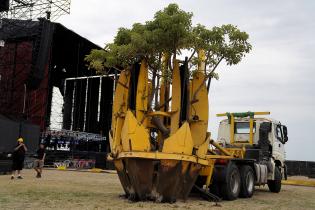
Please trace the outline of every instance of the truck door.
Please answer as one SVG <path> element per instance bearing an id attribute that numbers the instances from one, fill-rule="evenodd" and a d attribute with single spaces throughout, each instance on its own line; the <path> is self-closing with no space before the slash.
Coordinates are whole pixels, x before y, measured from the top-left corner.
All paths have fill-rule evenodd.
<path id="1" fill-rule="evenodd" d="M 282 128 L 281 124 L 275 124 L 274 128 L 275 130 L 274 134 L 275 134 L 274 140 L 273 143 L 273 152 L 272 156 L 276 159 L 281 160 L 279 161 L 283 162 L 285 158 L 284 141 L 284 137 Z"/>

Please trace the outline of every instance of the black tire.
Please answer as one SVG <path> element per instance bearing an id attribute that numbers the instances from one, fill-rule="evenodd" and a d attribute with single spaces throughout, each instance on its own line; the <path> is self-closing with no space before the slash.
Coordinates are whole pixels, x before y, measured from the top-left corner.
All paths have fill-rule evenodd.
<path id="1" fill-rule="evenodd" d="M 209 187 L 210 193 L 211 193 L 221 198 L 222 198 L 221 190 L 222 188 L 222 183 L 223 183 L 225 179 L 222 177 L 225 177 L 226 172 L 227 168 L 226 166 L 222 166 L 218 167 L 219 166 L 215 167 L 213 172 L 212 179 L 212 183 Z"/>
<path id="2" fill-rule="evenodd" d="M 249 198 L 253 196 L 255 185 L 255 177 L 254 172 L 252 168 L 253 167 L 247 166 L 249 165 L 245 165 L 240 168 L 241 185 L 240 192 L 240 197 L 247 198 Z"/>
<path id="3" fill-rule="evenodd" d="M 275 179 L 273 180 L 268 180 L 268 185 L 270 192 L 279 193 L 281 189 L 281 182 L 282 176 L 279 168 L 276 165 L 275 170 Z"/>
<path id="4" fill-rule="evenodd" d="M 222 183 L 221 187 L 221 191 L 223 199 L 228 200 L 234 200 L 238 198 L 240 191 L 241 182 L 240 175 L 238 168 L 234 163 L 231 163 L 228 167 L 226 173 L 225 182 Z"/>

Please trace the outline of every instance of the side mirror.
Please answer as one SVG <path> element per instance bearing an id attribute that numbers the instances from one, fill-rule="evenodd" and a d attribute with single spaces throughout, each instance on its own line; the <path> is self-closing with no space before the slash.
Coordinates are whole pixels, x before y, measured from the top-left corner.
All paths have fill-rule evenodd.
<path id="1" fill-rule="evenodd" d="M 287 127 L 285 126 L 283 126 L 284 142 L 287 142 L 288 140 L 288 136 Z"/>

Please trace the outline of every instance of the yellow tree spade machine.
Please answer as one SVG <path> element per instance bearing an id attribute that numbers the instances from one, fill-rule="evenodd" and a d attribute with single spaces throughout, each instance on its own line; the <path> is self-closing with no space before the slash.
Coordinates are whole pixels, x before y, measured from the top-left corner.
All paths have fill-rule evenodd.
<path id="1" fill-rule="evenodd" d="M 161 77 L 160 82 L 153 88 L 146 60 L 142 60 L 139 64 L 135 65 L 129 70 L 122 71 L 117 82 L 112 111 L 112 125 L 110 133 L 110 139 L 111 153 L 108 158 L 113 161 L 123 188 L 127 197 L 132 200 L 151 200 L 159 202 L 174 202 L 178 199 L 186 199 L 192 190 L 198 192 L 207 199 L 218 200 L 222 198 L 232 201 L 238 197 L 252 197 L 254 190 L 254 186 L 268 184 L 271 192 L 279 192 L 281 187 L 281 178 L 285 171 L 283 145 L 287 140 L 286 127 L 275 121 L 263 118 L 255 118 L 255 115 L 269 114 L 248 112 L 244 113 L 229 113 L 218 115 L 229 117 L 220 123 L 218 143 L 211 139 L 211 134 L 207 132 L 209 116 L 209 105 L 207 88 L 205 84 L 204 61 L 201 52 L 197 70 L 191 75 L 189 74 L 187 58 L 184 62 L 174 61 L 171 78 Z M 154 99 L 152 91 L 158 91 Z"/>

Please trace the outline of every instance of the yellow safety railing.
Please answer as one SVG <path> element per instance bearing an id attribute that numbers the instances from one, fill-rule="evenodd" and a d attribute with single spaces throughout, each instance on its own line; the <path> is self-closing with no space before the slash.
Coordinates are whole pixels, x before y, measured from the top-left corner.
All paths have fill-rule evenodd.
<path id="1" fill-rule="evenodd" d="M 254 131 L 253 133 L 254 125 L 254 116 L 257 115 L 268 115 L 271 113 L 269 112 L 253 112 L 235 113 L 230 113 L 226 112 L 228 113 L 222 113 L 215 115 L 218 117 L 222 117 L 226 116 L 230 118 L 230 143 L 233 144 L 235 143 L 235 119 L 236 117 L 240 117 L 241 118 L 243 116 L 247 117 L 250 116 L 249 125 L 250 125 L 249 144 L 253 145 L 253 139 Z"/>

